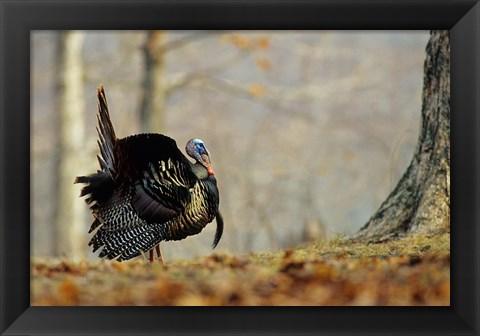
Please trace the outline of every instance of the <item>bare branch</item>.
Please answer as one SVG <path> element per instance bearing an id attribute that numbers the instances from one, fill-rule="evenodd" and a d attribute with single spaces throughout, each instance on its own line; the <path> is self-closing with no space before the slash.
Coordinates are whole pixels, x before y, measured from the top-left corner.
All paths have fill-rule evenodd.
<path id="1" fill-rule="evenodd" d="M 192 42 L 207 38 L 214 37 L 218 36 L 219 31 L 211 30 L 207 30 L 209 31 L 204 31 L 196 32 L 186 36 L 168 42 L 163 45 L 158 51 L 159 52 L 166 53 L 171 51 L 182 47 Z"/>
<path id="2" fill-rule="evenodd" d="M 210 67 L 208 67 L 197 72 L 188 74 L 184 73 L 173 75 L 173 77 L 167 85 L 166 91 L 168 95 L 175 90 L 182 88 L 189 84 L 195 80 L 202 78 L 207 77 L 223 70 L 236 64 L 250 55 L 250 52 L 242 50 L 231 58 L 221 63 L 216 64 Z"/>
<path id="3" fill-rule="evenodd" d="M 281 105 L 281 102 L 284 101 L 281 96 L 274 95 L 274 96 L 267 92 L 260 98 L 253 96 L 247 86 L 238 85 L 231 81 L 225 79 L 214 77 L 204 77 L 203 80 L 205 80 L 211 89 L 226 93 L 232 96 L 249 100 L 262 104 L 272 109 L 278 114 L 291 115 L 294 113 L 298 116 L 302 116 L 309 120 L 313 118 L 311 114 L 301 111 L 292 109 Z"/>

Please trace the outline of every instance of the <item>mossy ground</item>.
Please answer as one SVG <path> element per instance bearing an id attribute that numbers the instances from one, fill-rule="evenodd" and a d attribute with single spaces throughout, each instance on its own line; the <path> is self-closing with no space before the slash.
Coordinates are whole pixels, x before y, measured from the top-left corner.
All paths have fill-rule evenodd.
<path id="1" fill-rule="evenodd" d="M 222 254 L 213 254 L 207 257 L 169 262 L 164 268 L 158 264 L 149 265 L 141 259 L 120 263 L 113 261 L 80 262 L 32 260 L 31 305 L 221 305 L 450 305 L 450 234 L 431 236 L 414 236 L 378 244 L 353 243 L 340 237 L 315 243 L 306 244 L 290 250 L 272 253 L 261 253 L 237 256 Z"/>

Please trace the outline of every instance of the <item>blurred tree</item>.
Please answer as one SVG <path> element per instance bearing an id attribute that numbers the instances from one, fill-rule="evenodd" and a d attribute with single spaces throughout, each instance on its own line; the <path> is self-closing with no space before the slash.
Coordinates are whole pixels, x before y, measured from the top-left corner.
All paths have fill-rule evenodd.
<path id="1" fill-rule="evenodd" d="M 73 182 L 76 172 L 82 171 L 82 158 L 80 154 L 84 146 L 84 91 L 83 74 L 82 49 L 84 41 L 84 33 L 79 31 L 61 31 L 59 35 L 58 64 L 59 68 L 58 74 L 57 93 L 59 110 L 58 129 L 58 166 L 56 224 L 55 236 L 55 254 L 59 256 L 67 256 L 73 259 L 84 258 L 85 242 L 82 238 L 85 233 L 84 220 L 85 204 L 78 199 L 79 190 L 74 186 Z"/>
<path id="2" fill-rule="evenodd" d="M 359 231 L 354 237 L 361 240 L 380 241 L 394 237 L 403 236 L 409 233 L 421 233 L 430 234 L 447 231 L 450 227 L 450 80 L 450 54 L 449 31 L 431 31 L 430 37 L 426 50 L 427 55 L 424 65 L 424 80 L 422 98 L 422 118 L 420 135 L 413 159 L 397 186 L 367 223 Z"/>
<path id="3" fill-rule="evenodd" d="M 253 53 L 256 50 L 265 50 L 269 48 L 269 41 L 267 37 L 262 37 L 256 40 L 233 34 L 224 34 L 223 39 L 235 46 L 239 50 L 236 55 L 223 61 L 214 61 L 212 66 L 206 67 L 194 72 L 185 72 L 174 78 L 167 78 L 166 73 L 166 54 L 171 51 L 208 37 L 217 36 L 214 31 L 200 31 L 167 42 L 167 31 L 152 30 L 154 31 L 147 31 L 145 43 L 143 47 L 144 63 L 144 71 L 140 107 L 141 128 L 143 132 L 164 132 L 165 112 L 166 103 L 169 95 L 175 91 L 199 79 L 203 80 L 210 79 L 210 76 L 232 66 Z M 243 94 L 247 92 L 250 96 L 259 97 L 263 95 L 264 87 L 258 84 L 253 84 L 247 88 L 235 91 Z M 259 56 L 256 60 L 257 67 L 267 72 L 271 66 L 268 59 Z M 221 90 L 228 91 L 228 87 L 220 85 Z"/>
<path id="4" fill-rule="evenodd" d="M 147 38 L 143 48 L 144 54 L 144 65 L 145 69 L 142 87 L 140 112 L 141 120 L 142 132 L 163 132 L 164 128 L 164 114 L 167 92 L 164 72 L 165 68 L 165 32 L 156 30 L 147 32 Z"/>

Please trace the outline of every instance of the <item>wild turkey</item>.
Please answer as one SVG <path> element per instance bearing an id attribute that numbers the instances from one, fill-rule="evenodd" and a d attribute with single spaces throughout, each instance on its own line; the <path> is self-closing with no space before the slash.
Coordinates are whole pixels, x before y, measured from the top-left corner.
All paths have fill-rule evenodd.
<path id="1" fill-rule="evenodd" d="M 188 141 L 185 152 L 197 162 L 192 163 L 178 148 L 174 140 L 162 134 L 139 134 L 117 139 L 109 114 L 103 86 L 97 89 L 98 103 L 98 144 L 101 156 L 97 156 L 101 169 L 92 175 L 76 177 L 75 183 L 84 183 L 80 196 L 88 196 L 85 201 L 89 205 L 95 219 L 91 225 L 89 233 L 97 229 L 89 243 L 94 252 L 103 247 L 99 256 L 120 261 L 127 260 L 149 251 L 150 255 L 150 262 L 153 262 L 153 249 L 156 248 L 158 258 L 163 261 L 159 245 L 161 241 L 180 240 L 198 233 L 216 217 L 217 227 L 213 243 L 213 249 L 218 243 L 223 233 L 223 220 L 219 210 L 219 194 L 215 177 L 211 167 L 209 152 L 201 140 L 195 139 Z"/>

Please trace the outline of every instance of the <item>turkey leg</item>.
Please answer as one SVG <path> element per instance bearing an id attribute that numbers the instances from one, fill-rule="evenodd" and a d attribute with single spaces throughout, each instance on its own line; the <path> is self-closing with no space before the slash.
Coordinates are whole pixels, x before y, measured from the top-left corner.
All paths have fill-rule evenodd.
<path id="1" fill-rule="evenodd" d="M 160 244 L 159 244 L 155 247 L 158 258 L 158 261 L 162 263 L 163 267 L 165 265 L 164 262 L 160 247 Z M 153 253 L 153 250 L 152 251 Z"/>
<path id="2" fill-rule="evenodd" d="M 154 253 L 153 249 L 149 251 L 149 258 L 150 264 L 153 264 L 154 260 Z"/>
<path id="3" fill-rule="evenodd" d="M 163 267 L 164 266 L 164 262 L 160 247 L 160 244 L 159 244 L 155 246 L 155 250 L 158 258 L 158 261 L 162 263 Z M 149 252 L 149 258 L 150 264 L 153 264 L 154 262 L 154 251 L 152 248 Z"/>

